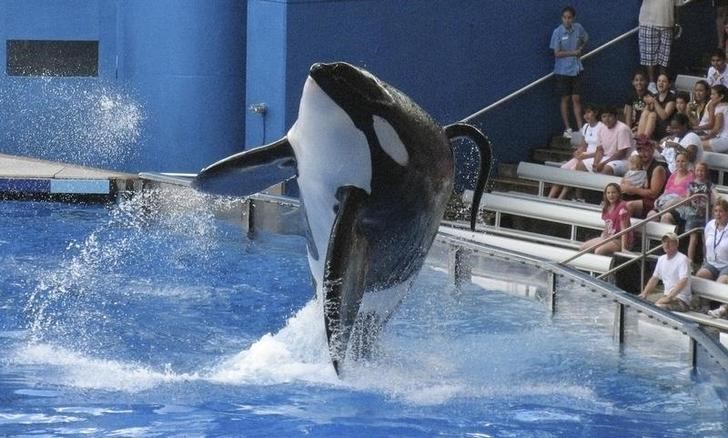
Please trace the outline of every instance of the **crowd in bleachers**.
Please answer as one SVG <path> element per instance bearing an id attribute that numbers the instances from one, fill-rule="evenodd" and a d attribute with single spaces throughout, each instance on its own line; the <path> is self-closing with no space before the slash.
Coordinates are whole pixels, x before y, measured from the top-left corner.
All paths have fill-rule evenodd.
<path id="1" fill-rule="evenodd" d="M 599 254 L 608 254 L 629 249 L 634 239 L 631 234 L 623 234 L 620 239 L 610 237 L 628 226 L 630 217 L 648 218 L 678 225 L 678 229 L 690 233 L 686 257 L 681 254 L 679 267 L 672 266 L 676 247 L 674 236 L 664 236 L 662 245 L 668 257 L 660 262 L 645 290 L 653 288 L 657 277 L 666 285 L 665 295 L 655 304 L 675 310 L 687 310 L 685 286 L 677 280 L 692 275 L 728 284 L 728 237 L 722 238 L 728 230 L 728 202 L 717 195 L 708 165 L 702 160 L 705 151 L 728 153 L 728 74 L 725 47 L 721 46 L 711 54 L 711 63 L 703 80 L 696 81 L 691 91 L 675 90 L 667 70 L 674 27 L 674 7 L 684 2 L 677 0 L 643 0 L 640 12 L 639 43 L 641 68 L 633 74 L 630 95 L 623 107 L 610 106 L 600 109 L 593 105 L 581 106 L 581 76 L 583 67 L 579 58 L 588 40 L 587 32 L 574 21 L 576 13 L 572 7 L 562 9 L 562 24 L 554 32 L 550 43 L 556 58 L 555 69 L 557 90 L 562 98 L 560 110 L 565 127 L 564 136 L 570 139 L 575 148 L 572 159 L 562 164 L 563 169 L 607 174 L 623 177 L 620 184 L 611 183 L 604 189 L 602 217 L 606 224 L 602 235 L 585 243 L 584 248 L 603 242 L 595 251 Z M 718 2 L 717 25 L 719 44 L 725 44 L 725 22 L 721 26 L 720 19 L 728 10 L 727 2 Z M 568 198 L 571 192 L 568 187 L 554 185 L 548 196 L 554 198 Z M 724 304 L 708 312 L 712 317 L 728 317 L 728 305 Z M 573 104 L 578 130 L 572 130 L 569 120 L 569 103 Z M 704 194 L 678 207 L 674 206 L 696 194 Z M 706 211 L 712 211 L 713 219 L 705 223 Z M 670 266 L 670 278 L 664 278 L 666 266 Z M 668 291 L 668 285 L 678 287 Z"/>

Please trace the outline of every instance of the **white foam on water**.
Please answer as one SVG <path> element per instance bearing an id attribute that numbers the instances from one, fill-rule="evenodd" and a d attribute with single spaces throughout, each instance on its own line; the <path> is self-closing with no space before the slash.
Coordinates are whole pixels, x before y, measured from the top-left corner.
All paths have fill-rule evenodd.
<path id="1" fill-rule="evenodd" d="M 0 425 L 5 424 L 20 424 L 25 425 L 42 424 L 65 423 L 77 422 L 85 420 L 84 418 L 70 416 L 52 415 L 47 415 L 39 413 L 0 413 Z"/>
<path id="2" fill-rule="evenodd" d="M 267 334 L 247 349 L 224 361 L 212 369 L 207 377 L 210 381 L 227 384 L 277 384 L 295 381 L 330 384 L 339 384 L 339 380 L 330 362 L 323 324 L 322 306 L 318 300 L 314 299 L 287 321 L 286 326 L 275 334 Z"/>
<path id="3" fill-rule="evenodd" d="M 111 390 L 119 390 L 129 392 L 136 392 L 148 389 L 160 384 L 199 380 L 199 376 L 195 374 L 176 373 L 169 369 L 161 371 L 153 369 L 145 365 L 93 358 L 88 357 L 76 352 L 47 344 L 33 344 L 22 347 L 12 355 L 11 362 L 20 365 L 40 365 L 58 367 L 58 374 L 54 377 L 59 380 L 53 383 L 80 388 Z"/>

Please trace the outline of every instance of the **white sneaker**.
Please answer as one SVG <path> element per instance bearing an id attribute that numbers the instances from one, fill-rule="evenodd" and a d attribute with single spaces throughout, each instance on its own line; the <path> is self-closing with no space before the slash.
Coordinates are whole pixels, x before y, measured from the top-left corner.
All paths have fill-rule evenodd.
<path id="1" fill-rule="evenodd" d="M 571 139 L 573 134 L 573 130 L 571 128 L 567 128 L 563 133 L 563 137 L 569 139 Z"/>
<path id="2" fill-rule="evenodd" d="M 653 94 L 657 94 L 657 90 L 656 83 L 654 82 L 650 82 L 647 88 L 649 92 Z"/>
<path id="3" fill-rule="evenodd" d="M 724 316 L 728 313 L 728 307 L 727 305 L 723 305 L 707 312 L 708 316 L 715 318 L 720 318 Z"/>

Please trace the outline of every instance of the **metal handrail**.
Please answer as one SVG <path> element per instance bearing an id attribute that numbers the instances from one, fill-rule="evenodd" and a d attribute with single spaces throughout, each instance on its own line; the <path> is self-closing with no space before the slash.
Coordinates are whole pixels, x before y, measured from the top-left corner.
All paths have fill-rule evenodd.
<path id="1" fill-rule="evenodd" d="M 504 97 L 482 109 L 464 118 L 459 122 L 467 123 L 479 117 L 494 108 L 516 97 L 537 86 L 551 78 L 555 74 L 551 72 L 546 75 Z M 637 33 L 639 27 L 636 27 L 607 42 L 583 55 L 580 59 L 585 60 L 613 45 Z"/>
<path id="2" fill-rule="evenodd" d="M 551 78 L 555 74 L 551 71 L 550 73 L 519 89 L 478 111 L 466 117 L 459 122 L 463 123 L 467 123 L 479 117 L 494 108 L 502 104 L 511 100 Z M 581 56 L 581 60 L 586 60 L 607 48 L 633 35 L 638 32 L 639 27 L 636 27 L 609 41 Z M 683 0 L 681 7 L 693 2 L 694 0 Z"/>
<path id="3" fill-rule="evenodd" d="M 597 248 L 608 243 L 617 238 L 638 228 L 643 228 L 642 233 L 643 241 L 640 255 L 618 266 L 613 268 L 597 277 L 601 279 L 623 268 L 639 261 L 643 261 L 650 255 L 659 249 L 659 247 L 650 249 L 646 247 L 646 233 L 645 226 L 656 218 L 664 214 L 675 210 L 679 207 L 690 202 L 694 199 L 706 197 L 706 209 L 705 214 L 707 223 L 709 219 L 710 211 L 710 200 L 711 194 L 698 193 L 684 199 L 668 208 L 646 218 L 628 227 L 613 235 L 611 239 L 605 240 L 592 245 L 578 252 L 572 256 L 560 262 L 560 264 L 565 265 L 577 258 L 585 254 L 590 253 Z M 696 229 L 691 229 L 679 235 L 678 239 L 688 235 Z M 644 278 L 644 271 L 642 275 Z"/>

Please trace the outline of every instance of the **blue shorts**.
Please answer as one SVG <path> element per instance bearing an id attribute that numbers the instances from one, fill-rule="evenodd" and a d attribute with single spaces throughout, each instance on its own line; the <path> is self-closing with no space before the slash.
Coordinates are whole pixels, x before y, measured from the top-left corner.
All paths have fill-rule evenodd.
<path id="1" fill-rule="evenodd" d="M 713 278 L 713 280 L 717 280 L 717 278 L 723 275 L 728 275 L 728 267 L 727 267 L 720 269 L 720 270 L 707 262 L 704 262 L 702 266 L 701 265 L 701 269 L 705 269 L 708 270 Z"/>

